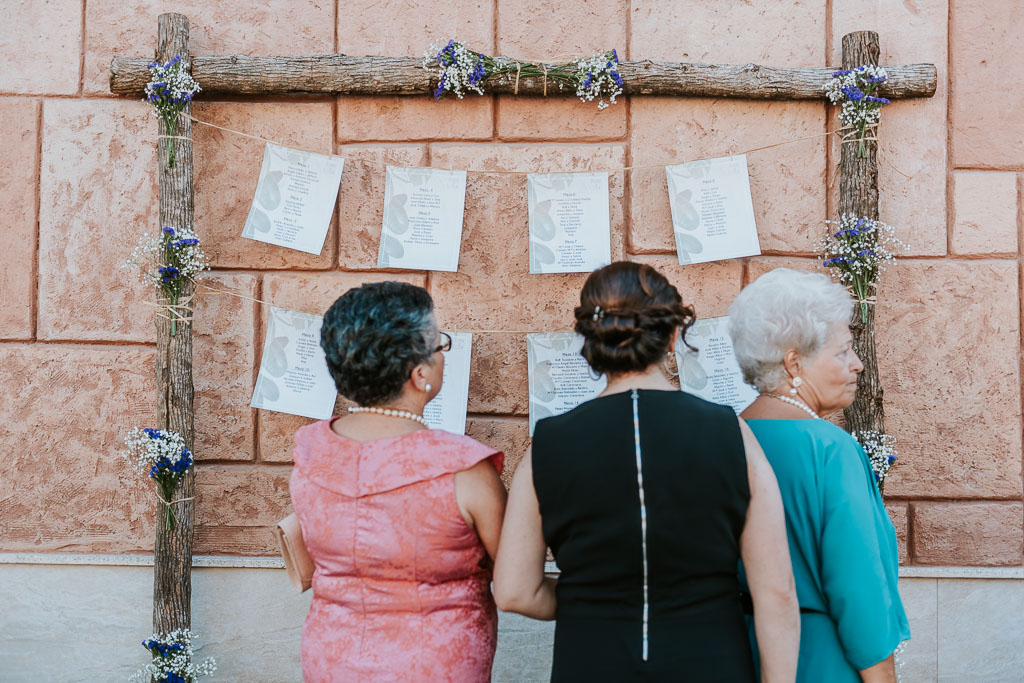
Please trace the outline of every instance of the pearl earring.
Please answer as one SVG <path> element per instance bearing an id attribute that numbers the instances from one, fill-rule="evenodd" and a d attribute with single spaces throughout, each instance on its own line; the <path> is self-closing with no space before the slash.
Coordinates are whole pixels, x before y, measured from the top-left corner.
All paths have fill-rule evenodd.
<path id="1" fill-rule="evenodd" d="M 798 388 L 803 384 L 802 379 L 798 376 L 793 378 L 792 383 L 792 387 L 789 391 L 790 395 L 796 396 L 798 392 Z"/>
<path id="2" fill-rule="evenodd" d="M 431 384 L 427 383 L 425 386 L 425 390 L 428 394 L 432 389 L 432 388 Z"/>

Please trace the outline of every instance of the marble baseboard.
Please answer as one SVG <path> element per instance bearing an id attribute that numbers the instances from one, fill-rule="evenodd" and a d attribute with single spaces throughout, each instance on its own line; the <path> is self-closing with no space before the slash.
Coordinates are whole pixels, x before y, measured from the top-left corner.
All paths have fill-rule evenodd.
<path id="1" fill-rule="evenodd" d="M 153 570 L 143 563 L 135 566 L 100 562 L 94 558 L 85 564 L 0 563 L 0 680 L 7 682 L 123 680 L 147 661 L 139 642 L 149 636 Z M 1024 578 L 942 578 L 928 576 L 900 578 L 900 591 L 910 620 L 913 637 L 900 656 L 902 682 L 1024 682 Z M 197 566 L 193 573 L 193 629 L 198 635 L 197 654 L 218 658 L 218 679 L 274 683 L 300 680 L 299 641 L 311 594 L 297 595 L 282 570 L 264 566 Z M 502 613 L 493 676 L 495 683 L 547 681 L 550 671 L 554 624 Z"/>

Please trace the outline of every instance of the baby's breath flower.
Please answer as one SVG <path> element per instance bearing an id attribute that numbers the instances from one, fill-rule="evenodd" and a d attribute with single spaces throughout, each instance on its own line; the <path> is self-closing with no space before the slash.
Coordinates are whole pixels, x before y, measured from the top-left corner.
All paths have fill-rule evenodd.
<path id="1" fill-rule="evenodd" d="M 856 431 L 853 435 L 861 445 L 868 456 L 874 473 L 874 478 L 881 492 L 884 487 L 884 482 L 891 468 L 898 459 L 895 447 L 896 440 L 894 436 L 873 430 Z"/>
<path id="2" fill-rule="evenodd" d="M 182 60 L 180 56 L 176 56 L 168 62 L 163 64 L 158 61 L 151 62 L 147 67 L 151 74 L 151 78 L 144 88 L 145 101 L 153 105 L 155 114 L 165 123 L 166 135 L 171 136 L 176 134 L 179 115 L 201 88 L 188 71 L 188 63 Z M 168 167 L 175 167 L 175 145 L 173 140 L 167 138 L 168 160 Z"/>
<path id="3" fill-rule="evenodd" d="M 142 281 L 153 285 L 171 305 L 167 310 L 171 321 L 171 336 L 176 335 L 177 304 L 186 282 L 196 279 L 205 270 L 209 268 L 209 261 L 202 249 L 197 234 L 189 229 L 164 227 L 158 235 L 144 235 L 122 267 L 137 270 Z"/>
<path id="4" fill-rule="evenodd" d="M 825 84 L 826 95 L 833 104 L 841 104 L 840 119 L 843 124 L 856 129 L 860 157 L 866 157 L 866 148 L 864 144 L 867 128 L 879 124 L 881 108 L 891 103 L 885 97 L 877 97 L 872 94 L 888 78 L 884 68 L 873 65 L 864 65 L 851 69 L 834 71 L 832 79 Z"/>
<path id="5" fill-rule="evenodd" d="M 186 446 L 182 435 L 172 431 L 149 428 L 134 428 L 124 440 L 128 450 L 121 453 L 121 457 L 130 463 L 138 475 L 146 474 L 156 482 L 160 489 L 166 510 L 165 520 L 167 529 L 174 528 L 174 515 L 170 503 L 180 481 L 194 464 L 193 454 Z"/>
<path id="6" fill-rule="evenodd" d="M 148 639 L 142 642 L 142 646 L 151 652 L 152 660 L 144 668 L 134 674 L 130 679 L 139 683 L 193 683 L 198 677 L 211 675 L 217 670 L 215 658 L 210 657 L 197 664 L 193 662 L 194 654 L 192 643 L 195 634 L 186 629 L 179 629 L 166 634 L 154 634 Z"/>
<path id="7" fill-rule="evenodd" d="M 623 81 L 618 71 L 619 58 L 615 49 L 566 64 L 556 65 L 539 65 L 503 58 L 497 59 L 471 50 L 464 44 L 453 39 L 442 47 L 435 43 L 424 53 L 422 67 L 436 72 L 437 84 L 433 94 L 437 101 L 450 93 L 461 99 L 470 91 L 484 95 L 484 82 L 493 76 L 508 82 L 522 78 L 541 78 L 554 84 L 561 90 L 567 85 L 576 89 L 576 94 L 584 102 L 598 100 L 598 108 L 602 109 L 613 103 L 622 91 Z"/>
<path id="8" fill-rule="evenodd" d="M 839 221 L 826 221 L 827 229 L 826 234 L 818 243 L 819 257 L 835 278 L 848 287 L 861 305 L 862 321 L 867 323 L 867 311 L 868 299 L 886 265 L 894 261 L 896 249 L 905 249 L 906 245 L 896 237 L 892 227 L 873 219 L 844 214 Z"/>
<path id="9" fill-rule="evenodd" d="M 581 59 L 574 62 L 577 72 L 576 95 L 584 102 L 598 100 L 598 110 L 616 103 L 616 97 L 622 93 L 623 81 L 617 70 L 619 61 L 615 49 L 585 59 Z M 605 95 L 609 97 L 609 104 L 604 101 Z"/>

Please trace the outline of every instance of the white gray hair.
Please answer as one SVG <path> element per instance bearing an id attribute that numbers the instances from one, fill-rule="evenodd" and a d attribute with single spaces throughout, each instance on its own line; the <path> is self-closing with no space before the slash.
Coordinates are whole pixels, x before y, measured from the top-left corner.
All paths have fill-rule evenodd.
<path id="1" fill-rule="evenodd" d="M 854 302 L 846 289 L 823 274 L 807 273 L 785 268 L 777 268 L 761 276 L 741 291 L 729 308 L 728 326 L 736 357 L 746 382 L 762 393 L 777 390 L 787 377 L 783 359 L 787 350 L 795 349 L 804 357 L 812 356 L 826 343 L 830 330 L 838 323 L 849 322 Z"/>

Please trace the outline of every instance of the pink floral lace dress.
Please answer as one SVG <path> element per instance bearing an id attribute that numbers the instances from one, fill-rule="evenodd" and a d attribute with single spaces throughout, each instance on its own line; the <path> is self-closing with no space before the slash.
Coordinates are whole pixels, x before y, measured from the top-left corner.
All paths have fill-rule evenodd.
<path id="1" fill-rule="evenodd" d="M 290 495 L 315 567 L 312 604 L 302 634 L 301 655 L 304 681 L 489 681 L 496 641 L 497 615 L 490 588 L 491 575 L 484 546 L 459 513 L 454 493 L 454 474 L 489 458 L 500 474 L 504 455 L 470 438 L 438 430 L 422 430 L 398 437 L 362 443 L 335 434 L 326 419 L 298 430 Z"/>

